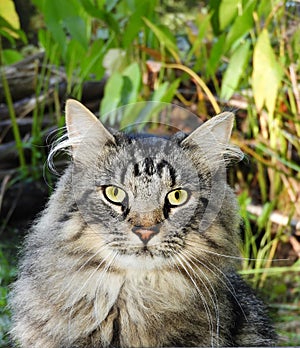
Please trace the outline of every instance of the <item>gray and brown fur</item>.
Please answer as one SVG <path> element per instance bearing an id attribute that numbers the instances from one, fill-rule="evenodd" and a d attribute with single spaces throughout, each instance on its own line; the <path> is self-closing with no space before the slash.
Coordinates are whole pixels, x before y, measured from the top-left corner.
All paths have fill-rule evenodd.
<path id="1" fill-rule="evenodd" d="M 275 334 L 265 313 L 264 306 L 235 271 L 239 258 L 239 220 L 234 194 L 225 181 L 223 167 L 234 157 L 240 156 L 239 152 L 228 145 L 233 119 L 232 113 L 225 113 L 211 119 L 187 137 L 180 133 L 168 139 L 149 136 L 133 136 L 107 131 L 97 119 L 78 102 L 71 100 L 67 102 L 66 114 L 68 138 L 59 148 L 71 146 L 73 161 L 61 179 L 45 210 L 36 221 L 26 239 L 18 278 L 13 287 L 10 304 L 13 315 L 12 337 L 17 346 L 24 348 L 67 348 L 201 346 L 270 346 L 274 344 Z M 165 197 L 169 191 L 178 187 L 187 189 L 190 195 L 186 204 L 174 208 L 167 205 Z M 115 185 L 127 192 L 126 202 L 118 206 L 106 201 L 102 189 L 108 185 Z M 136 228 L 155 229 L 155 233 L 146 243 L 134 232 Z"/>

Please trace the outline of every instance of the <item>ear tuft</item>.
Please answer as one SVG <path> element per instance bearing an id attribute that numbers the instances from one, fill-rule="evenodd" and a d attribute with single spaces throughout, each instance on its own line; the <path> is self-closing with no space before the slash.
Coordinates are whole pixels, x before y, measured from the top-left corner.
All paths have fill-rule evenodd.
<path id="1" fill-rule="evenodd" d="M 243 154 L 240 149 L 229 144 L 229 142 L 233 126 L 234 120 L 234 114 L 231 112 L 224 112 L 216 116 L 215 116 L 200 126 L 195 130 L 186 138 L 184 139 L 182 143 L 184 146 L 195 145 L 198 147 L 198 154 L 204 154 L 213 161 L 217 159 L 221 156 L 224 156 L 226 164 L 230 162 L 234 159 L 239 161 L 243 158 Z"/>
<path id="2" fill-rule="evenodd" d="M 194 131 L 185 139 L 183 143 L 187 143 L 191 141 L 199 145 L 207 143 L 209 141 L 213 146 L 213 143 L 220 145 L 222 144 L 225 145 L 229 143 L 234 121 L 234 114 L 230 112 L 224 112 L 212 118 L 200 126 Z"/>
<path id="3" fill-rule="evenodd" d="M 73 148 L 73 149 L 84 142 L 94 144 L 104 145 L 107 141 L 114 142 L 114 137 L 103 125 L 95 116 L 92 112 L 91 112 L 83 105 L 79 102 L 70 98 L 66 103 L 66 125 L 69 139 Z"/>
<path id="4" fill-rule="evenodd" d="M 229 142 L 231 135 L 235 117 L 233 113 L 231 112 L 224 112 L 214 117 L 208 122 L 206 123 L 210 130 L 216 138 L 217 139 L 222 143 L 229 143 Z"/>

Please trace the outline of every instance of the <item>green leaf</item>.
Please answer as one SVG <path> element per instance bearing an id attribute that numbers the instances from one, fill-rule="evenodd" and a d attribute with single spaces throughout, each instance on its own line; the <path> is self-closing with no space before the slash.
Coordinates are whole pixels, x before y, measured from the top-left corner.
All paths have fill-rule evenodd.
<path id="1" fill-rule="evenodd" d="M 169 87 L 169 82 L 163 82 L 153 93 L 151 99 L 153 101 L 162 101 L 163 96 L 164 96 L 167 91 L 168 85 Z"/>
<path id="2" fill-rule="evenodd" d="M 241 78 L 245 72 L 244 70 L 248 59 L 250 47 L 250 42 L 246 40 L 246 42 L 239 46 L 234 52 L 230 59 L 228 66 L 226 70 L 222 82 L 220 98 L 225 100 L 229 100 L 236 90 L 238 86 L 239 82 Z"/>
<path id="3" fill-rule="evenodd" d="M 219 18 L 219 14 L 220 0 L 210 0 L 208 4 L 209 13 L 211 13 L 212 14 L 211 19 L 211 24 L 213 31 L 214 35 L 216 36 L 220 35 L 220 29 Z"/>
<path id="4" fill-rule="evenodd" d="M 137 118 L 136 117 L 136 122 L 141 124 L 139 128 L 142 129 L 144 125 L 143 124 L 143 123 L 148 122 L 157 122 L 159 114 L 162 110 L 166 108 L 166 103 L 164 103 L 157 101 L 149 101 L 151 102 L 146 102 L 144 107 L 140 112 Z"/>
<path id="5" fill-rule="evenodd" d="M 59 5 L 56 0 L 53 1 L 47 1 L 46 0 L 44 9 L 45 21 L 47 25 L 47 27 L 51 33 L 54 39 L 58 43 L 61 48 L 64 48 L 66 41 L 66 36 L 64 31 L 62 27 L 62 18 L 60 12 L 61 3 Z"/>
<path id="6" fill-rule="evenodd" d="M 225 51 L 229 50 L 236 41 L 243 39 L 244 36 L 249 33 L 249 32 L 253 27 L 253 14 L 256 3 L 256 0 L 249 0 L 246 5 L 244 9 L 242 14 L 237 16 L 235 20 L 233 25 L 232 25 L 228 34 L 227 34 L 225 47 Z"/>
<path id="7" fill-rule="evenodd" d="M 151 97 L 151 101 L 146 103 L 137 103 L 130 105 L 128 105 L 123 113 L 123 117 L 121 121 L 121 126 L 123 127 L 131 125 L 135 122 L 136 123 L 141 123 L 141 129 L 145 122 L 154 121 L 161 110 L 165 108 L 167 103 L 169 103 L 173 98 L 176 92 L 180 82 L 180 79 L 176 79 L 170 86 L 169 82 L 165 82 L 158 87 L 154 92 Z"/>
<path id="8" fill-rule="evenodd" d="M 271 12 L 273 7 L 275 7 L 276 3 L 275 5 L 274 0 L 260 0 L 259 2 L 258 9 L 258 13 L 259 17 L 267 17 Z"/>
<path id="9" fill-rule="evenodd" d="M 70 34 L 72 38 L 77 40 L 81 45 L 87 49 L 89 37 L 88 36 L 87 24 L 84 18 L 85 18 L 83 8 L 80 2 L 76 0 L 69 0 L 63 3 L 63 7 L 61 0 L 53 0 L 49 1 L 44 1 L 44 5 L 43 12 L 45 16 L 45 21 L 49 30 L 53 36 L 53 37 L 59 44 L 62 50 L 64 51 L 67 40 L 67 34 Z"/>
<path id="10" fill-rule="evenodd" d="M 181 80 L 179 78 L 174 81 L 169 86 L 166 92 L 162 97 L 160 101 L 162 102 L 169 103 L 172 101 L 176 93 L 179 86 Z"/>
<path id="11" fill-rule="evenodd" d="M 225 29 L 232 21 L 236 16 L 238 9 L 239 4 L 240 6 L 241 0 L 222 0 L 220 5 L 219 8 L 219 28 L 221 31 Z"/>
<path id="12" fill-rule="evenodd" d="M 86 24 L 83 19 L 78 16 L 73 16 L 64 19 L 63 22 L 64 25 L 70 34 L 72 38 L 77 40 L 87 51 L 88 48 L 89 39 L 86 34 L 87 30 L 86 28 Z"/>
<path id="13" fill-rule="evenodd" d="M 4 49 L 3 52 L 3 57 L 2 55 L 4 65 L 8 65 L 13 64 L 23 59 L 23 55 L 17 51 L 16 50 L 8 49 Z"/>
<path id="14" fill-rule="evenodd" d="M 298 28 L 294 33 L 289 41 L 290 43 L 291 41 L 292 49 L 296 60 L 300 58 L 300 27 L 298 27 Z"/>
<path id="15" fill-rule="evenodd" d="M 103 40 L 99 40 L 99 39 L 95 41 L 91 44 L 87 53 L 87 59 L 81 62 L 81 67 L 80 76 L 84 79 L 88 78 L 90 74 L 93 75 L 95 79 L 102 79 L 105 70 L 102 63 L 103 62 L 103 58 L 109 47 L 113 38 L 111 36 L 104 44 Z"/>
<path id="16" fill-rule="evenodd" d="M 134 3 L 136 4 L 129 4 L 127 5 L 133 8 L 131 8 L 132 14 L 128 19 L 123 36 L 123 37 L 122 41 L 125 48 L 129 47 L 135 39 L 137 39 L 142 27 L 145 25 L 143 19 L 144 16 L 149 16 L 149 14 L 153 12 L 153 1 L 138 1 Z M 134 5 L 136 6 L 131 6 Z"/>
<path id="17" fill-rule="evenodd" d="M 145 105 L 145 103 L 143 102 L 139 102 L 135 103 L 126 105 L 122 111 L 122 116 L 120 124 L 120 129 L 125 128 L 130 129 L 137 121 L 139 115 L 142 111 Z"/>
<path id="18" fill-rule="evenodd" d="M 110 13 L 110 9 L 107 9 L 107 11 L 103 10 L 101 5 L 98 7 L 93 5 L 90 0 L 81 0 L 81 3 L 83 7 L 87 14 L 92 18 L 96 18 L 101 20 L 105 23 L 107 23 L 110 29 L 119 35 L 120 35 L 119 25 L 112 14 Z M 107 6 L 113 4 L 111 3 L 115 3 L 112 0 L 111 2 L 107 2 Z"/>
<path id="19" fill-rule="evenodd" d="M 13 45 L 15 40 L 16 39 L 20 39 L 25 43 L 27 43 L 27 39 L 25 33 L 20 29 L 15 28 L 15 27 L 3 17 L 0 14 L 0 27 L 1 35 L 2 35 L 8 39 Z"/>
<path id="20" fill-rule="evenodd" d="M 253 86 L 254 99 L 257 108 L 259 112 L 263 107 L 265 105 L 270 114 L 274 113 L 277 95 L 283 73 L 281 66 L 277 62 L 275 54 L 270 43 L 268 32 L 265 28 L 261 33 L 254 48 L 253 61 L 252 88 Z"/>
<path id="21" fill-rule="evenodd" d="M 212 14 L 208 14 L 200 21 L 199 22 L 197 26 L 198 28 L 198 32 L 197 36 L 194 41 L 191 41 L 191 37 L 190 39 L 192 46 L 188 53 L 186 60 L 188 63 L 194 54 L 197 58 L 201 55 L 201 46 L 204 45 L 205 40 L 203 39 L 206 37 L 207 33 L 209 30 Z"/>
<path id="22" fill-rule="evenodd" d="M 74 77 L 74 73 L 80 65 L 82 58 L 86 53 L 85 49 L 80 44 L 76 39 L 71 39 L 68 43 L 65 48 L 66 52 L 66 70 L 68 78 L 68 83 L 73 84 L 71 82 Z"/>
<path id="23" fill-rule="evenodd" d="M 108 12 L 112 11 L 117 4 L 118 2 L 118 0 L 109 0 L 111 1 L 106 1 L 106 8 Z"/>
<path id="24" fill-rule="evenodd" d="M 123 104 L 127 104 L 129 103 L 136 102 L 138 97 L 138 93 L 140 88 L 141 82 L 141 74 L 140 69 L 138 63 L 135 62 L 126 68 L 123 72 L 123 77 L 129 79 L 130 83 L 130 88 L 126 89 L 126 83 L 124 83 L 122 96 L 123 94 Z"/>
<path id="25" fill-rule="evenodd" d="M 178 52 L 178 49 L 176 45 L 163 30 L 154 24 L 149 20 L 145 17 L 143 17 L 143 19 L 148 27 L 150 28 L 157 38 L 162 45 L 169 51 L 176 61 L 177 62 L 181 61 L 180 60 Z"/>
<path id="26" fill-rule="evenodd" d="M 120 104 L 122 96 L 123 79 L 120 73 L 116 72 L 110 76 L 105 86 L 104 96 L 101 102 L 100 112 L 102 121 L 104 122 L 108 121 L 111 125 L 115 122 L 116 116 L 115 110 Z"/>
<path id="27" fill-rule="evenodd" d="M 225 33 L 220 36 L 219 35 L 218 41 L 215 42 L 212 48 L 207 65 L 208 74 L 211 76 L 215 74 L 216 70 L 220 67 L 221 63 L 221 58 L 223 54 L 224 50 L 225 39 L 226 37 Z"/>

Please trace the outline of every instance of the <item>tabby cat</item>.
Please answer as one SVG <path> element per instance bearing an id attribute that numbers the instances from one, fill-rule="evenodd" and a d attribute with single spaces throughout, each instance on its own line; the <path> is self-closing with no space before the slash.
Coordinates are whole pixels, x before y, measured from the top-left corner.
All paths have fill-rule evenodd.
<path id="1" fill-rule="evenodd" d="M 60 180 L 45 210 L 36 221 L 26 239 L 18 278 L 13 287 L 10 303 L 13 315 L 12 337 L 17 346 L 27 348 L 67 348 L 199 346 L 270 346 L 275 344 L 275 335 L 267 317 L 263 305 L 236 272 L 240 257 L 238 252 L 240 219 L 234 194 L 226 183 L 226 167 L 231 161 L 241 157 L 240 151 L 228 144 L 234 120 L 234 114 L 226 112 L 212 118 L 187 136 L 180 132 L 168 138 L 148 135 L 131 135 L 106 129 L 94 115 L 76 100 L 68 100 L 66 107 L 67 138 L 53 150 L 70 147 L 72 162 Z"/>

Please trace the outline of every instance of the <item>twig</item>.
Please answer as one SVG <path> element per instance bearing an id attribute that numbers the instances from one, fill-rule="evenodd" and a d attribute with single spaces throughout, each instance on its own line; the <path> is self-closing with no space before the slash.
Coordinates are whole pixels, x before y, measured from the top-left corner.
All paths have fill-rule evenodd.
<path id="1" fill-rule="evenodd" d="M 292 85 L 292 87 L 296 103 L 297 107 L 297 111 L 300 116 L 300 98 L 299 87 L 297 83 L 297 78 L 295 70 L 295 65 L 293 64 L 292 63 L 289 67 L 290 77 Z"/>
<path id="2" fill-rule="evenodd" d="M 294 219 L 290 219 L 289 217 L 277 212 L 272 212 L 269 217 L 270 221 L 279 225 L 284 226 L 291 226 L 293 230 L 293 234 L 299 236 L 300 236 L 300 220 Z M 263 211 L 263 207 L 261 206 L 249 204 L 247 207 L 247 211 L 252 214 L 259 216 L 261 215 Z"/>
<path id="3" fill-rule="evenodd" d="M 294 236 L 290 236 L 289 239 L 290 243 L 292 246 L 294 250 L 300 259 L 300 244 L 296 237 Z"/>
<path id="4" fill-rule="evenodd" d="M 164 64 L 162 65 L 166 68 L 174 69 L 178 69 L 183 71 L 190 75 L 191 77 L 202 89 L 211 103 L 212 106 L 217 114 L 221 112 L 221 110 L 217 102 L 215 97 L 207 86 L 203 79 L 193 71 L 185 65 L 177 63 L 178 64 Z"/>
<path id="5" fill-rule="evenodd" d="M 1 182 L 0 195 L 0 213 L 1 211 L 1 210 L 3 199 L 7 185 L 9 181 L 11 176 L 10 175 L 6 175 L 3 179 L 2 184 Z"/>

